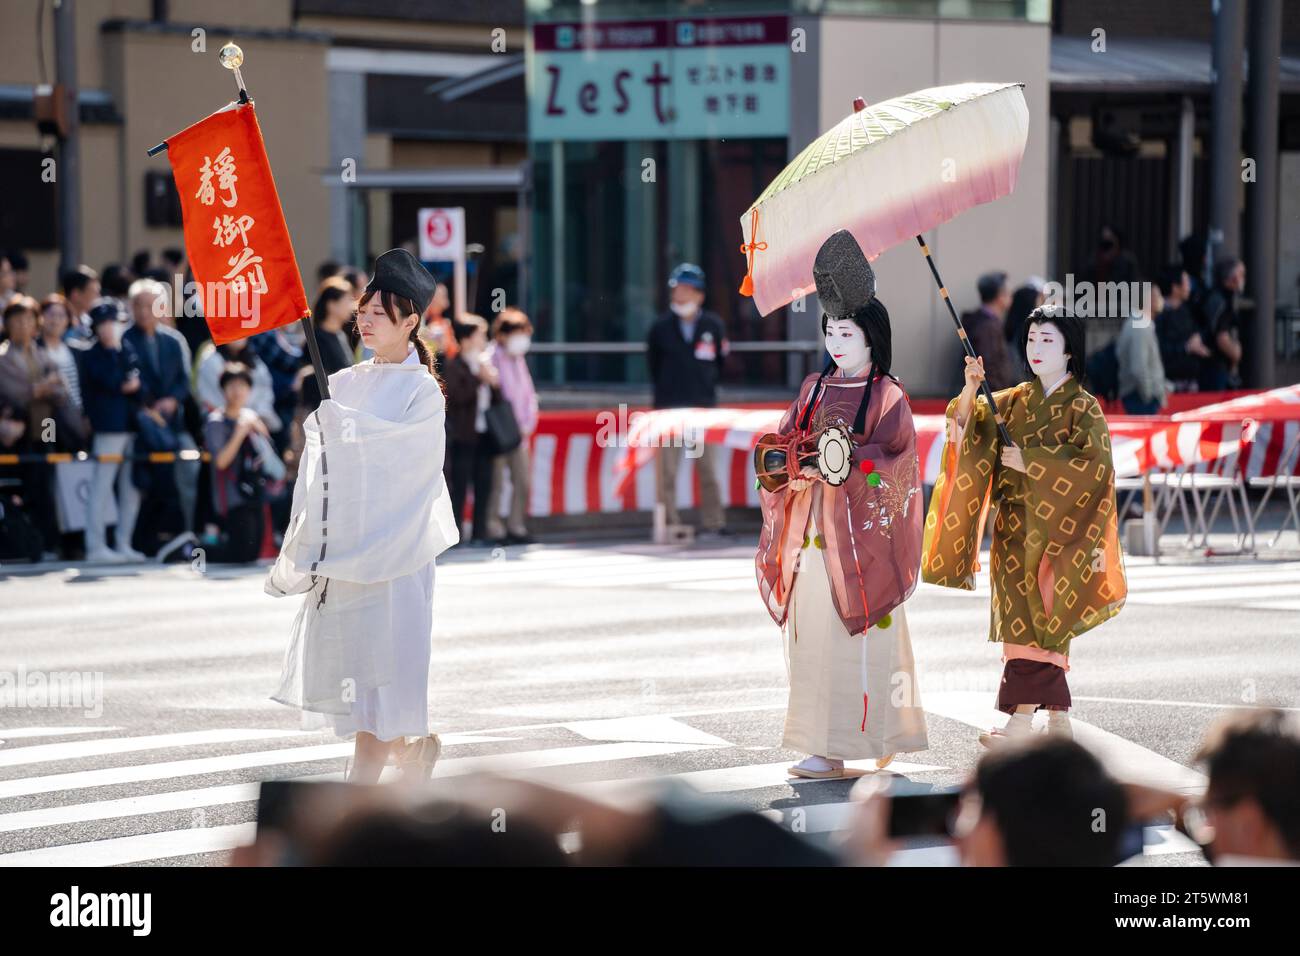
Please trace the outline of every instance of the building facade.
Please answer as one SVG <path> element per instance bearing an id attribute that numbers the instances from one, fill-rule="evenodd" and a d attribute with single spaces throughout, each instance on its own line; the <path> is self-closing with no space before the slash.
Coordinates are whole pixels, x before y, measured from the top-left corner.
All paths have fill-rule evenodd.
<path id="1" fill-rule="evenodd" d="M 470 256 L 469 308 L 485 313 L 506 303 L 525 306 L 537 326 L 534 373 L 551 386 L 645 386 L 641 341 L 666 302 L 665 277 L 681 260 L 700 263 L 709 278 L 707 305 L 722 317 L 734 346 L 723 381 L 741 398 L 779 396 L 820 361 L 816 303 L 762 316 L 738 290 L 745 270 L 739 215 L 802 147 L 847 114 L 857 95 L 872 103 L 917 89 L 971 80 L 1022 82 L 1030 112 L 1029 137 L 1016 190 L 995 203 L 970 210 L 926 237 L 959 311 L 976 306 L 975 278 L 1002 269 L 1015 286 L 1034 275 L 1062 281 L 1087 269 L 1101 225 L 1118 227 L 1147 278 L 1176 257 L 1179 238 L 1210 228 L 1214 5 L 1198 0 L 591 0 L 64 0 L 73 13 L 80 127 L 79 260 L 96 267 L 182 244 L 179 216 L 166 160 L 145 150 L 231 100 L 236 88 L 215 53 L 230 38 L 246 50 L 245 79 L 255 101 L 307 289 L 324 259 L 360 266 L 393 245 L 416 249 L 419 209 L 464 206 Z M 57 80 L 52 0 L 26 0 L 0 5 L 0 249 L 22 249 L 31 261 L 31 291 L 54 290 L 59 266 L 57 185 L 41 174 L 58 145 L 36 129 L 37 87 Z M 1253 133 L 1243 130 L 1241 156 L 1276 174 L 1275 260 L 1265 276 L 1278 309 L 1273 370 L 1253 385 L 1293 379 L 1300 364 L 1300 0 L 1281 0 L 1276 152 L 1271 156 L 1247 156 Z M 878 258 L 880 293 L 894 317 L 895 369 L 914 395 L 943 395 L 957 386 L 960 352 L 946 309 L 918 250 L 905 243 Z M 1245 224 L 1260 193 L 1244 180 L 1236 192 L 1236 213 Z M 1219 252 L 1255 259 L 1245 229 Z M 1100 322 L 1093 345 L 1113 331 Z"/>
<path id="2" fill-rule="evenodd" d="M 486 248 L 471 267 L 491 273 L 507 261 L 518 225 L 525 144 L 521 3 L 486 0 L 409 0 L 400 4 L 335 0 L 74 0 L 76 73 L 80 107 L 79 260 L 95 268 L 184 244 L 166 155 L 149 158 L 147 149 L 236 98 L 233 77 L 218 63 L 217 50 L 231 39 L 245 50 L 244 80 L 255 103 L 287 221 L 309 294 L 315 289 L 315 268 L 326 259 L 364 267 L 379 250 L 415 242 L 418 207 L 464 205 L 470 233 Z M 4 198 L 0 221 L 0 249 L 22 249 L 31 264 L 30 290 L 42 293 L 58 288 L 57 186 L 40 175 L 44 159 L 59 157 L 54 140 L 39 133 L 34 116 L 37 87 L 58 79 L 51 0 L 22 0 L 0 6 L 0 173 Z M 501 67 L 513 59 L 516 68 L 488 83 L 446 92 L 458 82 Z"/>
<path id="3" fill-rule="evenodd" d="M 976 278 L 995 267 L 1020 280 L 1046 271 L 1048 250 L 1048 129 L 1050 25 L 1046 3 L 880 3 L 876 2 L 620 3 L 537 0 L 528 4 L 530 153 L 534 178 L 533 267 L 540 337 L 558 350 L 538 368 L 552 383 L 645 382 L 646 370 L 637 346 L 666 302 L 668 273 L 678 261 L 697 262 L 708 274 L 707 306 L 723 317 L 734 347 L 724 381 L 756 396 L 781 394 L 822 359 L 816 302 L 761 315 L 738 290 L 745 271 L 739 218 L 761 191 L 806 144 L 850 112 L 855 95 L 872 103 L 915 90 L 971 80 L 1023 81 L 1031 118 L 1029 139 L 1016 191 L 996 204 L 973 209 L 928 237 L 946 282 L 964 306 L 973 308 Z M 881 294 L 893 317 L 894 369 L 915 395 L 945 392 L 958 375 L 960 345 L 924 259 L 912 243 L 885 252 L 875 263 Z M 608 344 L 600 352 L 579 346 L 595 340 Z"/>

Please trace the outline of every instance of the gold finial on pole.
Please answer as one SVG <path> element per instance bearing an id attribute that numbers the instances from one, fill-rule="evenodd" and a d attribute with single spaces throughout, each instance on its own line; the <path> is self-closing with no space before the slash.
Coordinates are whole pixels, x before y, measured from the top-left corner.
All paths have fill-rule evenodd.
<path id="1" fill-rule="evenodd" d="M 248 98 L 240 69 L 244 61 L 244 54 L 241 47 L 231 41 L 221 47 L 219 54 L 219 59 L 222 66 L 234 72 L 235 78 L 240 91 L 240 98 L 242 102 Z"/>

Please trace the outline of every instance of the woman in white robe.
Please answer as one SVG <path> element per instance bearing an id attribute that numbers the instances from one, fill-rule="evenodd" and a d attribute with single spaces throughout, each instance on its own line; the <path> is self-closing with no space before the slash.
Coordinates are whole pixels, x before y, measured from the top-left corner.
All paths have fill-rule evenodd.
<path id="1" fill-rule="evenodd" d="M 415 330 L 435 284 L 425 269 L 406 250 L 393 250 L 380 257 L 357 314 L 358 331 L 374 357 L 329 376 L 330 396 L 304 423 L 306 442 L 294 490 L 291 520 L 277 561 L 268 574 L 265 590 L 272 595 L 305 594 L 285 657 L 280 686 L 272 699 L 303 710 L 303 728 L 331 726 L 336 734 L 357 740 L 347 779 L 374 783 L 390 758 L 417 776 L 429 775 L 442 747 L 439 737 L 429 731 L 428 688 L 433 623 L 432 606 L 435 558 L 459 538 L 443 476 L 445 404 L 430 352 Z"/>

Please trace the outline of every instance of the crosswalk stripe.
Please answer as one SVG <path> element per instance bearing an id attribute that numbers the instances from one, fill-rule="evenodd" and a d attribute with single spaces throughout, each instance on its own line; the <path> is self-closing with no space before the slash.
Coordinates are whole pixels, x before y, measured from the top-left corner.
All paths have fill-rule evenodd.
<path id="1" fill-rule="evenodd" d="M 529 568 L 499 567 L 498 574 L 508 576 L 512 586 L 541 584 L 580 587 L 600 587 L 680 577 L 697 577 L 701 575 L 731 575 L 748 565 L 752 579 L 752 559 L 745 561 L 734 559 L 699 559 L 640 558 L 632 561 L 608 560 L 588 566 L 562 565 L 558 567 L 541 566 Z M 454 585 L 459 581 L 457 575 L 449 574 L 442 578 Z"/>
<path id="2" fill-rule="evenodd" d="M 462 758 L 448 762 L 444 771 L 441 761 L 438 765 L 440 775 L 449 776 L 487 771 L 510 773 L 619 760 L 669 755 L 717 748 L 713 745 L 689 743 L 632 742 L 625 742 L 574 746 Z"/>
<path id="3" fill-rule="evenodd" d="M 0 815 L 0 832 L 13 832 L 44 826 L 53 826 L 231 804 L 257 800 L 258 783 L 194 789 Z M 438 777 L 449 777 L 487 771 L 527 775 L 546 769 L 583 764 L 596 764 L 717 748 L 711 745 L 644 742 L 628 742 L 556 748 L 451 759 L 438 762 Z M 55 846 L 0 855 L 0 866 L 37 865 L 105 865 L 104 856 L 118 863 L 135 862 L 232 848 L 236 843 L 210 845 L 203 849 L 194 849 L 192 828 L 128 837 Z M 339 773 L 294 778 L 308 780 L 340 779 Z M 85 846 L 87 859 L 67 851 Z M 229 831 L 228 827 L 200 828 L 204 832 Z M 175 844 L 160 838 L 167 834 L 177 835 Z"/>
<path id="4" fill-rule="evenodd" d="M 1147 566 L 1143 573 L 1135 574 L 1126 567 L 1128 587 L 1126 602 L 1135 605 L 1162 605 L 1216 602 L 1255 609 L 1276 610 L 1300 610 L 1300 602 L 1292 598 L 1300 587 L 1300 564 L 1295 569 L 1245 568 L 1206 565 L 1193 569 Z M 988 597 L 990 581 L 986 570 L 977 574 L 975 590 L 966 591 L 925 584 L 920 585 L 927 595 L 950 599 Z"/>
<path id="5" fill-rule="evenodd" d="M 529 776 L 550 769 L 730 747 L 728 742 L 662 716 L 556 723 L 595 739 L 620 735 L 631 740 L 451 759 L 439 762 L 439 778 L 487 770 Z M 194 827 L 45 847 L 0 855 L 0 866 L 119 865 L 230 850 L 255 838 L 255 823 L 243 823 L 211 827 Z M 240 783 L 0 814 L 0 832 L 18 832 L 32 829 L 252 802 L 257 799 L 259 783 Z M 703 793 L 723 794 L 770 787 L 830 782 L 819 780 L 791 780 L 787 775 L 788 761 L 639 777 L 603 779 L 575 785 L 576 790 L 615 795 L 640 785 L 671 779 Z M 1141 779 L 1193 791 L 1204 785 L 1200 775 L 1171 761 L 1151 779 L 1151 751 L 1075 719 L 1076 738 L 1094 749 L 1105 749 L 1105 758 L 1123 778 L 1125 765 L 1142 769 Z M 844 801 L 759 812 L 780 824 L 811 835 L 844 829 L 854 804 Z M 976 711 L 989 709 L 984 694 L 930 694 L 926 709 L 978 725 Z M 144 771 L 139 780 L 213 772 L 214 757 L 115 770 Z M 1148 829 L 1146 856 L 1196 852 L 1196 846 L 1169 828 Z M 893 865 L 945 865 L 953 863 L 950 848 L 905 848 Z M 894 761 L 882 774 L 915 775 L 952 769 L 945 766 Z M 50 776 L 74 787 L 103 785 L 101 771 L 92 771 Z M 281 758 L 292 751 L 278 750 L 230 757 L 259 759 L 240 766 L 300 762 Z M 299 747 L 301 760 L 319 760 L 321 752 L 350 753 L 351 744 Z M 461 743 L 501 739 L 490 732 L 461 734 Z M 114 739 L 122 741 L 185 738 L 184 734 Z M 338 772 L 294 778 L 305 780 L 340 779 Z M 672 742 L 634 739 L 656 735 L 681 737 Z M 191 734 L 190 746 L 201 746 L 201 734 Z M 860 768 L 872 772 L 873 762 L 863 761 Z M 63 786 L 32 790 L 44 793 Z"/>
<path id="6" fill-rule="evenodd" d="M 0 832 L 16 832 L 38 828 L 83 823 L 98 820 L 116 819 L 254 801 L 258 798 L 260 783 L 249 783 L 199 788 L 111 800 L 98 801 L 0 814 Z M 0 863 L 8 858 L 4 855 L 0 855 Z"/>
<path id="7" fill-rule="evenodd" d="M 51 736 L 69 736 L 86 734 L 107 733 L 122 730 L 120 726 L 68 726 L 64 727 L 56 726 L 41 726 L 0 729 L 4 739 L 0 739 L 0 747 L 8 740 L 26 739 Z"/>
<path id="8" fill-rule="evenodd" d="M 175 791 L 0 814 L 0 832 L 14 832 L 28 829 L 226 805 L 257 800 L 260 783 L 247 783 Z M 517 772 L 547 767 L 624 760 L 705 748 L 694 746 L 679 747 L 671 744 L 627 747 L 606 744 L 521 752 L 525 755 L 510 761 L 505 755 L 440 760 L 437 766 L 438 777 L 455 776 L 484 770 L 509 768 Z M 311 781 L 342 778 L 339 772 L 292 778 Z M 453 735 L 445 735 L 443 745 L 452 746 L 458 743 Z M 473 742 L 483 738 L 467 736 L 463 742 Z"/>
<path id="9" fill-rule="evenodd" d="M 39 763 L 136 752 L 146 750 L 228 743 L 275 738 L 315 735 L 312 731 L 291 730 L 223 728 L 219 729 L 141 736 L 94 739 L 24 747 L 0 751 L 0 767 Z"/>
<path id="10" fill-rule="evenodd" d="M 1238 711 L 1247 705 L 1240 703 L 1233 703 L 1137 698 L 1121 698 L 1115 697 L 1072 695 L 1072 701 L 1087 701 L 1103 703 L 1117 703 L 1148 706 L 1176 706 L 1194 708 L 1202 708 Z M 1294 712 L 1300 712 L 1300 707 L 1283 707 L 1275 705 L 1269 705 L 1276 709 Z"/>
<path id="11" fill-rule="evenodd" d="M 353 753 L 354 747 L 350 742 L 186 759 L 159 763 L 122 766 L 0 781 L 0 799 L 69 790 L 116 785 L 247 769 L 257 767 L 345 758 Z"/>
<path id="12" fill-rule="evenodd" d="M 250 783 L 199 788 L 30 810 L 0 813 L 0 832 L 11 832 L 35 828 L 165 812 L 252 801 L 257 798 L 259 783 Z M 487 742 L 507 741 L 513 738 L 447 734 L 441 736 L 445 747 Z M 341 772 L 305 776 L 297 779 L 314 780 L 341 778 Z M 439 763 L 440 773 L 444 765 L 453 761 Z"/>
<path id="13" fill-rule="evenodd" d="M 179 760 L 162 763 L 123 766 L 0 781 L 0 799 L 37 794 L 193 776 L 259 767 L 305 763 L 350 757 L 355 749 L 352 743 L 347 742 Z M 503 771 L 665 755 L 709 748 L 708 745 L 646 742 L 624 742 L 528 751 L 461 758 L 438 762 L 439 772 L 450 775 L 487 770 Z"/>
<path id="14" fill-rule="evenodd" d="M 1187 575 L 1168 575 L 1150 576 L 1136 579 L 1132 582 L 1138 591 L 1157 589 L 1204 589 L 1208 587 L 1218 589 L 1241 582 L 1268 583 L 1288 582 L 1294 585 L 1300 585 L 1300 571 L 1287 571 L 1256 568 L 1216 568 L 1214 573 L 1201 576 Z"/>
<path id="15" fill-rule="evenodd" d="M 576 721 L 564 724 L 564 728 L 587 739 L 603 741 L 646 741 L 703 744 L 721 747 L 731 747 L 730 742 L 673 718 L 660 715 L 644 715 L 598 720 Z"/>
<path id="16" fill-rule="evenodd" d="M 1204 562 L 1182 563 L 1156 562 L 1146 557 L 1140 561 L 1126 555 L 1125 560 L 1125 571 L 1127 576 L 1138 578 L 1178 575 L 1191 577 L 1204 576 L 1213 578 L 1221 573 L 1243 570 L 1241 564 L 1224 562 L 1208 563 Z M 1250 562 L 1250 567 L 1260 567 L 1300 575 L 1300 561 L 1269 561 L 1259 560 Z"/>
<path id="17" fill-rule="evenodd" d="M 696 557 L 687 555 L 606 555 L 599 558 L 547 559 L 543 556 L 529 561 L 483 562 L 494 567 L 475 566 L 468 576 L 506 571 L 516 584 L 540 584 L 578 588 L 602 588 L 628 585 L 663 586 L 678 590 L 740 593 L 754 588 L 752 557 L 745 556 Z M 1252 607 L 1265 607 L 1259 598 L 1287 598 L 1293 593 L 1292 586 L 1300 587 L 1300 562 L 1269 562 L 1261 566 L 1156 563 L 1150 559 L 1125 557 L 1130 598 L 1136 603 L 1170 603 L 1176 599 L 1169 592 L 1184 590 L 1214 594 L 1197 600 L 1251 601 Z M 988 553 L 984 553 L 974 592 L 923 585 L 930 593 L 959 598 L 978 596 L 989 588 Z M 1265 590 L 1238 592 L 1234 586 L 1260 587 L 1273 585 Z M 1291 602 L 1281 601 L 1275 609 L 1292 610 Z M 1144 600 L 1144 594 L 1157 594 L 1151 601 Z"/>
<path id="18" fill-rule="evenodd" d="M 813 833 L 820 833 L 843 830 L 849 823 L 854 805 L 851 801 L 838 802 L 809 805 L 784 809 L 771 809 L 760 811 L 760 814 L 794 832 Z"/>
<path id="19" fill-rule="evenodd" d="M 219 616 L 224 624 L 227 618 L 253 618 L 286 609 L 280 612 L 290 617 L 296 612 L 295 602 L 267 597 L 265 601 L 242 603 L 232 599 L 233 592 L 221 589 L 196 593 L 191 591 L 172 593 L 161 589 L 150 594 L 149 615 L 158 618 L 180 617 L 204 618 L 207 611 Z M 60 626 L 71 629 L 73 625 L 97 626 L 116 617 L 137 617 L 140 611 L 138 594 L 125 590 L 117 601 L 103 600 L 97 595 L 95 600 L 66 605 L 58 609 Z M 5 605 L 6 625 L 16 630 L 48 624 L 50 617 L 50 608 L 40 605 L 25 606 L 11 602 Z"/>
<path id="20" fill-rule="evenodd" d="M 616 792 L 670 780 L 688 785 L 702 793 L 727 793 L 781 786 L 796 782 L 800 786 L 817 783 L 830 783 L 833 779 L 791 778 L 787 772 L 793 761 L 788 760 L 776 763 L 756 764 L 685 772 L 654 777 L 600 781 L 579 785 L 578 789 L 588 789 L 593 792 Z M 921 764 L 895 760 L 883 771 L 878 771 L 881 775 L 902 774 L 909 775 L 943 771 L 951 769 L 940 765 Z M 874 761 L 847 761 L 845 766 L 874 772 Z"/>
<path id="21" fill-rule="evenodd" d="M 585 553 L 571 557 L 561 557 L 558 553 L 552 557 L 529 560 L 506 559 L 469 562 L 457 561 L 439 565 L 440 580 L 454 580 L 508 574 L 512 580 L 517 576 L 542 575 L 571 575 L 588 570 L 605 570 L 615 567 L 631 569 L 662 564 L 666 561 L 686 560 L 691 563 L 706 561 L 723 561 L 734 560 L 727 558 L 682 558 L 670 555 L 612 554 Z"/>
<path id="22" fill-rule="evenodd" d="M 1076 741 L 1097 754 L 1110 773 L 1121 780 L 1189 794 L 1199 794 L 1204 791 L 1206 780 L 1203 774 L 1129 740 L 1085 722 L 1072 714 L 1071 723 Z M 931 693 L 924 698 L 925 710 L 982 729 L 992 726 L 994 712 L 988 694 L 958 691 Z"/>
<path id="23" fill-rule="evenodd" d="M 1294 586 L 1275 585 L 1249 585 L 1218 587 L 1192 586 L 1186 588 L 1164 589 L 1149 591 L 1129 591 L 1129 599 L 1135 603 L 1164 604 L 1241 601 L 1256 598 L 1290 595 L 1295 593 Z"/>
<path id="24" fill-rule="evenodd" d="M 600 588 L 639 584 L 685 590 L 740 593 L 755 588 L 751 556 L 696 557 L 689 554 L 601 554 L 585 551 L 570 555 L 549 548 L 533 558 L 448 562 L 440 579 L 450 586 L 471 585 L 482 575 L 509 575 L 512 584 Z M 1300 585 L 1300 562 L 1268 562 L 1249 568 L 1225 564 L 1162 564 L 1146 559 L 1126 557 L 1125 565 L 1131 597 L 1154 588 L 1175 588 L 1187 578 L 1187 588 L 1216 591 L 1226 600 L 1242 600 L 1226 586 L 1244 578 L 1260 585 L 1259 576 L 1280 586 L 1277 590 L 1262 592 L 1255 597 L 1289 598 L 1292 592 L 1283 585 Z M 199 613 L 204 608 L 232 612 L 224 587 L 217 587 L 196 599 L 192 594 L 158 594 L 151 600 L 154 611 Z M 134 613 L 133 597 L 124 593 L 116 603 L 109 594 L 92 606 L 64 609 L 65 618 L 95 624 Z M 293 613 L 292 602 L 268 602 L 233 608 L 233 613 L 264 622 L 266 614 L 282 613 L 286 618 Z M 923 585 L 932 593 L 957 598 L 977 596 L 988 589 L 988 552 L 983 554 L 974 592 Z M 11 622 L 37 624 L 46 618 L 45 608 L 9 608 Z M 1282 610 L 1295 609 L 1285 601 Z"/>
<path id="25" fill-rule="evenodd" d="M 688 590 L 721 591 L 737 591 L 756 590 L 756 583 L 752 574 L 746 577 L 714 578 L 678 581 L 672 584 L 673 588 Z"/>
<path id="26" fill-rule="evenodd" d="M 698 561 L 683 562 L 684 566 L 644 565 L 626 569 L 627 573 L 620 573 L 617 567 L 612 573 L 590 574 L 572 578 L 556 578 L 553 583 L 578 588 L 595 588 L 628 585 L 650 585 L 685 580 L 695 580 L 704 575 L 727 571 L 730 578 L 745 577 L 748 583 L 754 583 L 753 564 L 749 562 L 741 568 L 719 568 L 715 566 L 702 567 Z M 742 568 L 749 572 L 742 575 Z"/>
<path id="27" fill-rule="evenodd" d="M 256 834 L 256 822 L 166 831 L 27 850 L 0 856 L 0 866 L 116 866 L 201 853 L 224 851 L 253 842 Z"/>

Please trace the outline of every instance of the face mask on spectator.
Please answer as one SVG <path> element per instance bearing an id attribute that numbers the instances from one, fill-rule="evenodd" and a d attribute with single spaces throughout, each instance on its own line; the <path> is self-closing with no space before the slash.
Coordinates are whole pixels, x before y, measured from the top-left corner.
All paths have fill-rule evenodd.
<path id="1" fill-rule="evenodd" d="M 506 338 L 506 350 L 509 355 L 514 356 L 524 356 L 529 350 L 531 342 L 531 336 L 525 333 L 513 333 Z"/>
<path id="2" fill-rule="evenodd" d="M 693 302 L 686 302 L 684 303 L 674 302 L 670 304 L 670 309 L 678 316 L 684 319 L 688 319 L 694 316 L 698 309 L 698 304 Z"/>

